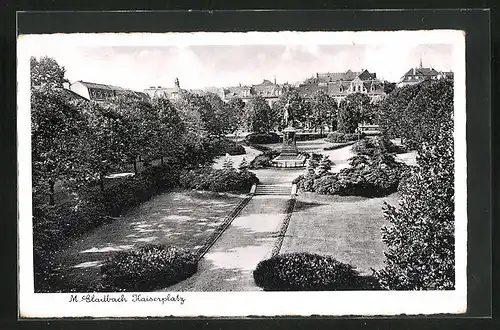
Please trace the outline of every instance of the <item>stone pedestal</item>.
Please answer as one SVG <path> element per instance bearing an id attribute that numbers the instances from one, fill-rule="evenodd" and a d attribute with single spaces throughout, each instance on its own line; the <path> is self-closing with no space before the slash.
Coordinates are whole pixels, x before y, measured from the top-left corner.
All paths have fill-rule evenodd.
<path id="1" fill-rule="evenodd" d="M 280 155 L 272 160 L 273 167 L 289 168 L 305 167 L 305 157 L 299 154 L 296 144 L 296 130 L 292 127 L 288 127 L 282 131 L 283 135 L 283 142 Z"/>

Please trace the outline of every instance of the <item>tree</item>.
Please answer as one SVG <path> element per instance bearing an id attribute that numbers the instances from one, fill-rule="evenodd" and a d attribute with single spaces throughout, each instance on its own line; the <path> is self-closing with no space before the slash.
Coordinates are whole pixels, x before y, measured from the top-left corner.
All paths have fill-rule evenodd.
<path id="1" fill-rule="evenodd" d="M 209 104 L 212 108 L 214 112 L 214 126 L 215 130 L 214 133 L 221 135 L 232 133 L 238 129 L 241 118 L 241 110 L 242 112 L 241 104 L 235 103 L 234 100 L 232 104 L 237 108 L 235 108 L 230 104 L 224 102 L 217 94 L 211 93 L 207 93 L 204 97 Z M 240 98 L 239 100 L 243 102 Z M 244 102 L 243 105 L 244 108 Z"/>
<path id="2" fill-rule="evenodd" d="M 242 124 L 243 122 L 245 103 L 242 99 L 238 97 L 234 97 L 229 100 L 228 104 L 232 112 L 233 117 L 234 121 L 233 122 L 236 126 L 233 132 L 237 130 Z"/>
<path id="3" fill-rule="evenodd" d="M 337 111 L 337 105 L 334 99 L 332 98 L 322 90 L 318 90 L 314 95 L 311 101 L 311 108 L 312 112 L 311 117 L 312 125 L 316 130 L 319 126 L 320 134 L 323 134 L 323 130 L 324 126 L 328 124 L 333 131 L 336 125 Z"/>
<path id="4" fill-rule="evenodd" d="M 390 94 L 396 87 L 396 83 L 392 83 L 387 81 L 384 81 L 384 85 L 383 86 L 385 95 L 386 94 Z"/>
<path id="5" fill-rule="evenodd" d="M 134 166 L 134 170 L 137 175 L 137 160 L 140 156 L 148 160 L 154 159 L 160 152 L 157 130 L 159 123 L 158 113 L 152 107 L 151 103 L 137 97 L 130 95 L 120 95 L 108 101 L 113 111 L 120 115 L 123 124 L 126 128 L 121 139 L 128 142 L 126 151 L 128 155 L 129 161 Z"/>
<path id="6" fill-rule="evenodd" d="M 385 288 L 401 290 L 432 290 L 453 289 L 455 284 L 454 223 L 454 164 L 453 141 L 453 123 L 450 116 L 447 121 L 441 123 L 439 133 L 424 143 L 417 159 L 418 167 L 414 168 L 410 176 L 401 184 L 400 191 L 401 197 L 398 208 L 385 204 L 384 209 L 384 216 L 392 225 L 382 228 L 382 236 L 384 243 L 388 246 L 388 250 L 385 254 L 385 267 L 377 273 L 381 283 Z"/>
<path id="7" fill-rule="evenodd" d="M 442 123 L 448 121 L 454 110 L 453 95 L 453 81 L 450 79 L 445 79 L 434 82 L 423 83 L 419 92 L 409 103 L 406 109 L 405 114 L 401 121 L 401 137 L 405 140 L 405 144 L 412 149 L 418 149 L 422 143 L 431 139 L 435 136 L 439 134 Z"/>
<path id="8" fill-rule="evenodd" d="M 379 109 L 379 122 L 380 128 L 384 134 L 389 137 L 401 137 L 403 133 L 405 124 L 403 123 L 408 115 L 407 110 L 408 105 L 411 101 L 419 92 L 423 85 L 422 82 L 421 84 L 409 85 L 393 89 L 395 90 L 380 102 Z"/>
<path id="9" fill-rule="evenodd" d="M 54 205 L 54 186 L 57 181 L 75 181 L 84 175 L 86 164 L 82 148 L 88 132 L 86 119 L 76 107 L 68 103 L 58 90 L 32 88 L 31 95 L 31 115 L 33 183 L 34 194 L 40 193 L 49 195 L 49 204 Z"/>
<path id="10" fill-rule="evenodd" d="M 233 170 L 234 168 L 234 163 L 232 159 L 228 156 L 226 156 L 226 158 L 224 160 L 223 166 L 222 166 L 224 170 Z"/>
<path id="11" fill-rule="evenodd" d="M 185 146 L 195 148 L 200 146 L 205 140 L 208 134 L 206 129 L 202 118 L 200 113 L 197 109 L 189 100 L 189 94 L 183 93 L 181 97 L 173 102 L 175 108 L 176 108 L 179 115 L 185 127 L 184 142 Z"/>
<path id="12" fill-rule="evenodd" d="M 104 107 L 96 103 L 86 103 L 85 113 L 87 114 L 87 119 L 89 126 L 89 135 L 86 141 L 86 158 L 89 169 L 93 179 L 98 181 L 101 191 L 104 191 L 104 177 L 116 170 L 120 169 L 130 161 L 130 146 L 132 143 L 130 140 L 128 120 L 111 107 Z"/>
<path id="13" fill-rule="evenodd" d="M 328 156 L 323 155 L 317 167 L 317 175 L 320 176 L 321 176 L 327 173 L 331 170 L 331 162 L 328 157 Z"/>
<path id="14" fill-rule="evenodd" d="M 272 130 L 273 126 L 273 120 L 272 113 L 271 109 L 265 99 L 261 96 L 255 96 L 251 99 L 250 99 L 245 108 L 245 115 L 248 129 L 253 132 L 260 133 L 268 133 Z"/>
<path id="15" fill-rule="evenodd" d="M 184 124 L 178 111 L 168 99 L 164 98 L 154 99 L 152 105 L 158 116 L 158 125 L 156 128 L 156 136 L 158 141 L 158 145 L 161 164 L 164 164 L 164 157 L 166 156 L 174 159 L 179 157 L 182 153 L 185 130 Z"/>
<path id="16" fill-rule="evenodd" d="M 49 89 L 58 88 L 62 88 L 64 82 L 68 82 L 65 78 L 65 68 L 61 66 L 52 58 L 45 56 L 39 59 L 38 61 L 36 57 L 30 57 L 31 82 L 31 86 L 34 87 L 51 88 Z"/>
<path id="17" fill-rule="evenodd" d="M 301 97 L 297 89 L 292 87 L 287 87 L 283 93 L 273 105 L 274 113 L 274 118 L 278 121 L 280 128 L 281 128 L 287 125 L 283 121 L 283 117 L 286 105 L 288 104 L 292 110 L 292 116 L 296 124 L 306 126 L 309 122 L 311 110 L 310 105 L 305 99 Z"/>
<path id="18" fill-rule="evenodd" d="M 346 133 L 355 133 L 356 129 L 357 129 L 359 124 L 363 122 L 372 120 L 373 115 L 371 101 L 369 97 L 366 94 L 358 93 L 348 95 L 343 101 L 342 101 L 338 110 L 338 127 L 341 132 Z"/>
<path id="19" fill-rule="evenodd" d="M 246 157 L 243 157 L 242 160 L 239 165 L 238 168 L 240 171 L 244 171 L 248 169 L 249 164 L 247 160 L 246 161 Z"/>

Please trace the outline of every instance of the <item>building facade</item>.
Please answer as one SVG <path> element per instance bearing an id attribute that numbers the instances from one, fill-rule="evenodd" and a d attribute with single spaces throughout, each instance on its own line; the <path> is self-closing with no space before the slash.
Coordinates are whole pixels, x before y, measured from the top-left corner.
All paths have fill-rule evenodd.
<path id="1" fill-rule="evenodd" d="M 176 78 L 174 82 L 174 87 L 151 86 L 148 88 L 144 90 L 144 93 L 148 95 L 150 99 L 162 98 L 166 98 L 170 100 L 175 100 L 179 98 L 182 91 L 180 87 L 180 83 L 178 78 Z"/>
<path id="2" fill-rule="evenodd" d="M 71 84 L 67 83 L 64 87 L 72 92 L 77 94 L 87 100 L 90 100 L 98 102 L 102 102 L 115 97 L 122 95 L 131 95 L 145 100 L 149 99 L 146 94 L 117 86 L 95 83 L 82 81 L 78 81 Z"/>
<path id="3" fill-rule="evenodd" d="M 345 72 L 335 72 L 317 73 L 315 77 L 306 80 L 306 82 L 298 86 L 299 91 L 303 97 L 308 98 L 312 97 L 317 90 L 322 90 L 330 96 L 334 98 L 338 104 L 349 95 L 355 93 L 363 93 L 368 95 L 373 102 L 380 100 L 386 95 L 384 87 L 385 82 L 380 80 L 376 77 L 376 73 L 371 73 L 367 70 L 362 70 L 358 72 L 348 70 Z"/>
<path id="4" fill-rule="evenodd" d="M 242 99 L 246 104 L 253 96 L 262 96 L 268 103 L 271 107 L 279 98 L 283 94 L 287 84 L 277 84 L 276 81 L 272 82 L 266 79 L 264 79 L 262 83 L 248 86 L 248 85 L 243 86 L 241 85 L 237 86 L 223 87 L 223 95 L 222 99 L 225 101 L 229 101 L 231 98 L 238 97 Z"/>
<path id="5" fill-rule="evenodd" d="M 401 78 L 397 84 L 397 87 L 401 87 L 409 85 L 412 85 L 420 83 L 424 81 L 444 79 L 444 78 L 453 77 L 453 72 L 449 71 L 450 72 L 438 71 L 433 68 L 429 67 L 423 67 L 421 61 L 419 68 L 412 68 L 407 71 Z"/>

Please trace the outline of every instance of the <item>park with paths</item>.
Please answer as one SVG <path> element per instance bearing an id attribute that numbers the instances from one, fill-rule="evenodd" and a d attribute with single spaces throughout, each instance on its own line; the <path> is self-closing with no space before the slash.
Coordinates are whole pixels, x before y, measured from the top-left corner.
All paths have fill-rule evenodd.
<path id="1" fill-rule="evenodd" d="M 225 193 L 171 191 L 154 197 L 114 222 L 102 226 L 64 248 L 57 258 L 62 267 L 57 270 L 70 281 L 80 285 L 92 287 L 92 282 L 99 280 L 99 266 L 115 252 L 128 249 L 140 244 L 153 243 L 181 246 L 197 250 L 243 196 Z M 195 275 L 177 284 L 162 289 L 168 291 L 246 291 L 263 290 L 254 284 L 252 273 L 259 262 L 270 257 L 285 216 L 286 205 L 290 198 L 293 179 L 302 173 L 304 169 L 290 169 L 269 168 L 254 170 L 259 180 L 259 185 L 283 187 L 286 192 L 280 195 L 255 195 L 200 261 Z M 323 196 L 313 193 L 301 193 L 296 196 L 297 201 L 280 252 L 309 252 L 332 255 L 339 260 L 349 263 L 365 274 L 370 274 L 370 267 L 383 266 L 383 244 L 380 237 L 380 228 L 385 222 L 380 211 L 384 201 L 396 203 L 397 193 L 383 198 L 373 198 L 333 196 Z M 321 139 L 299 143 L 299 147 L 327 155 L 334 163 L 332 171 L 338 171 L 346 166 L 347 161 L 353 154 L 350 146 L 328 151 L 321 150 L 328 143 Z M 261 154 L 258 150 L 246 146 L 246 156 Z M 409 162 L 413 161 L 414 153 L 398 155 Z M 219 157 L 212 166 L 221 167 L 225 157 Z M 243 156 L 233 156 L 234 166 L 238 166 Z"/>

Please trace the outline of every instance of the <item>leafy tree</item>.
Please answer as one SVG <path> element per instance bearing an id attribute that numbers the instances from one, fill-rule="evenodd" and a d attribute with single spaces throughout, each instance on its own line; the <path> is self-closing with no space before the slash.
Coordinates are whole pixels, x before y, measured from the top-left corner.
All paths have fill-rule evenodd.
<path id="1" fill-rule="evenodd" d="M 174 101 L 174 105 L 178 112 L 185 126 L 185 145 L 191 148 L 198 148 L 203 144 L 209 135 L 209 128 L 205 120 L 208 112 L 200 108 L 205 107 L 210 107 L 209 112 L 212 111 L 211 107 L 200 96 L 187 92 L 183 92 L 180 97 L 180 98 Z"/>
<path id="2" fill-rule="evenodd" d="M 454 247 L 454 165 L 453 142 L 453 124 L 450 116 L 448 120 L 441 123 L 439 133 L 423 144 L 417 160 L 418 166 L 414 168 L 411 174 L 400 186 L 401 197 L 398 208 L 385 204 L 384 209 L 384 216 L 392 225 L 382 228 L 382 237 L 387 247 L 385 267 L 377 273 L 381 283 L 385 288 L 401 290 L 430 290 L 453 289 L 455 284 Z"/>
<path id="3" fill-rule="evenodd" d="M 245 103 L 242 99 L 238 97 L 233 97 L 235 98 L 230 99 L 228 103 L 232 113 L 233 122 L 236 126 L 233 132 L 235 131 L 242 125 L 245 111 L 244 109 L 245 107 Z"/>
<path id="4" fill-rule="evenodd" d="M 417 84 L 413 85 L 409 85 L 393 89 L 395 90 L 380 102 L 379 109 L 379 124 L 382 131 L 387 137 L 401 137 L 403 133 L 405 125 L 404 123 L 408 115 L 407 110 L 408 105 L 411 101 L 419 92 L 423 85 L 424 84 Z"/>
<path id="5" fill-rule="evenodd" d="M 327 124 L 331 127 L 331 130 L 334 130 L 336 126 L 337 112 L 337 104 L 333 98 L 332 98 L 322 90 L 318 90 L 314 95 L 311 101 L 312 119 L 311 119 L 313 127 L 317 130 L 318 126 L 322 135 L 324 126 Z"/>
<path id="6" fill-rule="evenodd" d="M 296 124 L 304 125 L 309 124 L 309 119 L 311 111 L 310 105 L 305 99 L 300 96 L 298 89 L 291 87 L 287 87 L 283 93 L 273 105 L 274 113 L 274 119 L 278 121 L 280 128 L 284 127 L 287 124 L 283 122 L 285 107 L 288 103 L 292 111 L 292 116 Z"/>
<path id="7" fill-rule="evenodd" d="M 346 133 L 354 133 L 358 127 L 359 124 L 365 121 L 371 121 L 373 117 L 372 107 L 370 98 L 366 94 L 358 93 L 348 95 L 343 101 L 342 101 L 338 110 L 338 123 L 339 131 Z"/>
<path id="8" fill-rule="evenodd" d="M 409 148 L 418 149 L 424 141 L 430 140 L 439 133 L 443 122 L 448 121 L 454 110 L 453 95 L 453 81 L 449 79 L 444 79 L 434 82 L 424 83 L 419 92 L 409 103 L 405 112 L 405 116 L 402 118 L 401 129 L 402 129 L 401 136 Z"/>
<path id="9" fill-rule="evenodd" d="M 54 88 L 62 88 L 64 82 L 68 82 L 65 78 L 65 68 L 61 66 L 52 58 L 45 56 L 39 59 L 38 61 L 36 57 L 30 57 L 31 83 L 31 87 Z"/>
<path id="10" fill-rule="evenodd" d="M 164 164 L 164 157 L 166 156 L 170 158 L 175 159 L 182 155 L 185 129 L 182 119 L 174 105 L 166 98 L 158 98 L 153 101 L 152 105 L 158 116 L 158 125 L 156 128 L 157 145 L 158 145 L 161 164 Z"/>
<path id="11" fill-rule="evenodd" d="M 384 88 L 384 93 L 386 94 L 390 94 L 396 87 L 396 83 L 392 83 L 387 81 L 385 81 L 383 86 Z"/>
<path id="12" fill-rule="evenodd" d="M 85 170 L 85 163 L 82 152 L 82 143 L 87 135 L 87 123 L 85 118 L 76 107 L 68 103 L 58 90 L 33 88 L 31 92 L 32 152 L 33 187 L 35 193 L 49 194 L 49 204 L 54 205 L 54 186 L 57 181 L 76 181 Z"/>
<path id="13" fill-rule="evenodd" d="M 118 113 L 123 120 L 123 124 L 126 128 L 122 139 L 128 142 L 126 151 L 128 155 L 129 162 L 134 165 L 134 170 L 137 175 L 137 159 L 141 156 L 148 160 L 154 159 L 157 156 L 159 156 L 159 145 L 157 130 L 159 123 L 158 113 L 152 107 L 151 103 L 140 98 L 129 95 L 121 95 L 108 101 L 114 112 Z"/>
<path id="14" fill-rule="evenodd" d="M 248 129 L 253 132 L 260 133 L 268 133 L 272 130 L 273 126 L 273 120 L 272 111 L 265 99 L 261 96 L 255 96 L 251 99 L 250 99 L 245 108 L 245 115 Z"/>
<path id="15" fill-rule="evenodd" d="M 93 179 L 98 181 L 102 192 L 104 190 L 104 180 L 105 176 L 115 171 L 123 168 L 130 160 L 130 146 L 132 143 L 130 140 L 128 120 L 111 107 L 104 107 L 96 103 L 85 103 L 87 109 L 85 109 L 89 126 L 89 135 L 86 141 L 86 151 L 87 165 L 91 174 Z"/>
<path id="16" fill-rule="evenodd" d="M 214 112 L 214 125 L 218 134 L 222 135 L 235 132 L 239 127 L 243 111 L 244 103 L 241 99 L 237 98 L 230 103 L 225 103 L 217 94 L 211 93 L 207 93 L 204 97 L 211 106 Z"/>

